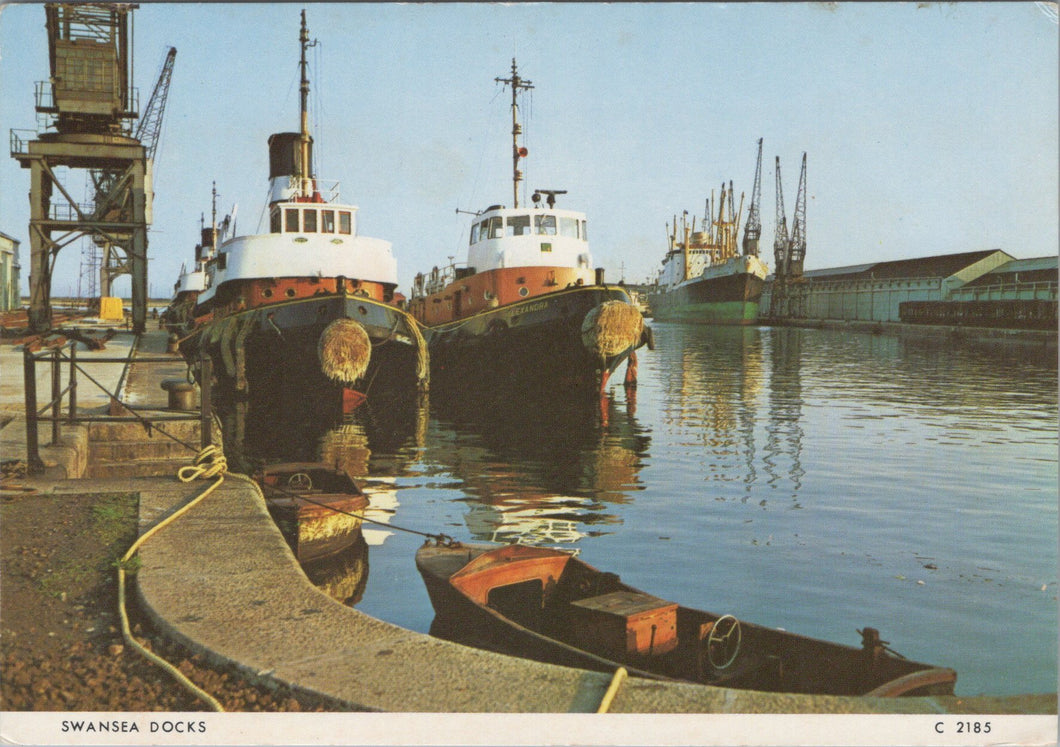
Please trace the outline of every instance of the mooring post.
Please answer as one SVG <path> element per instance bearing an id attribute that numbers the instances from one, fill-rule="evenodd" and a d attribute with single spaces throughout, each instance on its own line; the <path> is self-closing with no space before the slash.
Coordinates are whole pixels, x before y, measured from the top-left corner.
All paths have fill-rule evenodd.
<path id="1" fill-rule="evenodd" d="M 208 355 L 202 354 L 200 358 L 200 411 L 201 415 L 200 424 L 201 441 L 200 446 L 204 449 L 212 443 L 212 361 Z"/>
<path id="2" fill-rule="evenodd" d="M 70 366 L 69 375 L 69 413 L 68 418 L 69 422 L 74 423 L 76 419 L 77 409 L 77 390 L 76 367 L 76 351 L 77 341 L 72 341 L 70 346 L 69 361 Z"/>
<path id="3" fill-rule="evenodd" d="M 57 346 L 52 352 L 51 369 L 51 391 L 52 445 L 59 445 L 61 434 L 61 426 L 60 422 L 61 410 L 61 360 L 60 351 Z"/>
<path id="4" fill-rule="evenodd" d="M 27 471 L 31 474 L 39 474 L 44 472 L 44 464 L 40 457 L 37 412 L 37 400 L 35 366 L 35 358 L 27 346 L 23 346 L 24 360 L 24 382 L 27 449 Z"/>

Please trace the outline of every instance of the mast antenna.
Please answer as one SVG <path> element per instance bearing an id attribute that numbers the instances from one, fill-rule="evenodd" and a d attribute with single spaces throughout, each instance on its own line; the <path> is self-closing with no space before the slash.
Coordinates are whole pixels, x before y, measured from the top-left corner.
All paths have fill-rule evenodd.
<path id="1" fill-rule="evenodd" d="M 513 171 L 513 207 L 517 208 L 519 203 L 518 194 L 519 183 L 523 176 L 518 167 L 520 159 L 528 154 L 527 148 L 519 146 L 518 137 L 523 132 L 518 120 L 518 94 L 520 90 L 534 89 L 532 82 L 522 78 L 518 75 L 516 61 L 513 57 L 510 78 L 495 78 L 495 81 L 511 87 L 512 95 L 511 109 L 512 113 Z"/>
<path id="2" fill-rule="evenodd" d="M 309 151 L 310 137 L 308 123 L 308 99 L 310 87 L 307 72 L 306 49 L 319 44 L 317 39 L 310 41 L 306 20 L 306 13 L 304 8 L 301 12 L 301 25 L 299 37 L 300 47 L 300 156 L 299 170 L 299 187 L 301 196 L 307 198 L 311 196 L 312 192 L 310 183 L 312 178 L 312 168 L 309 162 Z"/>

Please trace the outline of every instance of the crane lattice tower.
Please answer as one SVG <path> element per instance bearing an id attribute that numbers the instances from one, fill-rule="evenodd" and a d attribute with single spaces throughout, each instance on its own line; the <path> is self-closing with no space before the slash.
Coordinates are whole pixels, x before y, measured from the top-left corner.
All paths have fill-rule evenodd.
<path id="1" fill-rule="evenodd" d="M 86 235 L 121 252 L 132 281 L 132 309 L 134 330 L 145 329 L 147 301 L 147 227 L 150 221 L 151 188 L 146 150 L 132 132 L 132 123 L 137 117 L 137 94 L 132 85 L 131 40 L 131 15 L 136 4 L 72 4 L 48 3 L 45 8 L 49 50 L 50 78 L 36 84 L 36 111 L 44 126 L 30 141 L 21 130 L 11 132 L 11 156 L 30 172 L 30 244 L 31 252 L 29 325 L 40 332 L 51 327 L 51 285 L 56 258 L 61 249 Z M 117 179 L 104 204 L 79 204 L 60 175 L 85 170 L 117 174 Z"/>

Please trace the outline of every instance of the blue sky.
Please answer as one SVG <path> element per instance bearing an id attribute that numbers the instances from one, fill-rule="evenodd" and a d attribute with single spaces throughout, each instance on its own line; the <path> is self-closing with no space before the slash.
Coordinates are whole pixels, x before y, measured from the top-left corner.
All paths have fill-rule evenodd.
<path id="1" fill-rule="evenodd" d="M 781 158 L 788 218 L 793 214 L 801 153 L 808 152 L 807 269 L 999 247 L 1018 257 L 1053 255 L 1058 249 L 1058 33 L 1055 11 L 1038 3 L 488 4 L 306 4 L 311 36 L 321 43 L 311 51 L 312 109 L 318 176 L 342 181 L 343 198 L 360 206 L 359 232 L 393 241 L 403 291 L 415 273 L 465 255 L 469 217 L 455 212 L 511 202 L 509 97 L 493 79 L 508 75 L 513 55 L 535 87 L 522 115 L 530 155 L 524 162 L 527 187 L 568 189 L 561 205 L 588 212 L 593 259 L 611 278 L 639 282 L 656 273 L 664 252 L 666 223 L 683 210 L 698 216 L 710 191 L 729 179 L 751 199 L 756 138 L 763 137 L 763 257 L 772 265 L 775 155 Z M 169 45 L 178 49 L 155 175 L 154 224 L 148 237 L 152 295 L 167 297 L 182 263 L 189 261 L 216 180 L 222 211 L 237 203 L 239 232 L 255 231 L 267 191 L 267 136 L 298 128 L 298 4 L 142 4 L 135 12 L 135 84 L 145 105 Z M 0 128 L 34 128 L 33 83 L 49 77 L 42 5 L 6 5 L 0 13 Z M 0 230 L 22 241 L 23 286 L 29 273 L 28 206 L 29 172 L 5 157 L 0 165 Z M 75 291 L 81 257 L 76 243 L 60 252 L 53 295 Z"/>

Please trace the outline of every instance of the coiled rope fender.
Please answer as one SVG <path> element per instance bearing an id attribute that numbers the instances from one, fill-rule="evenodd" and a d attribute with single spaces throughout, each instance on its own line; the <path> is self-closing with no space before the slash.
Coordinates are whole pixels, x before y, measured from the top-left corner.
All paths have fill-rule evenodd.
<path id="1" fill-rule="evenodd" d="M 219 701 L 193 683 L 178 669 L 145 647 L 132 635 L 126 610 L 125 596 L 125 568 L 142 545 L 157 532 L 188 512 L 218 488 L 223 481 L 227 468 L 226 461 L 219 447 L 211 444 L 198 453 L 193 464 L 182 467 L 178 470 L 178 478 L 185 483 L 198 479 L 217 478 L 208 488 L 168 517 L 153 526 L 133 543 L 118 565 L 118 601 L 123 639 L 145 658 L 165 670 L 190 693 L 204 702 L 214 711 L 221 712 L 225 710 Z"/>

